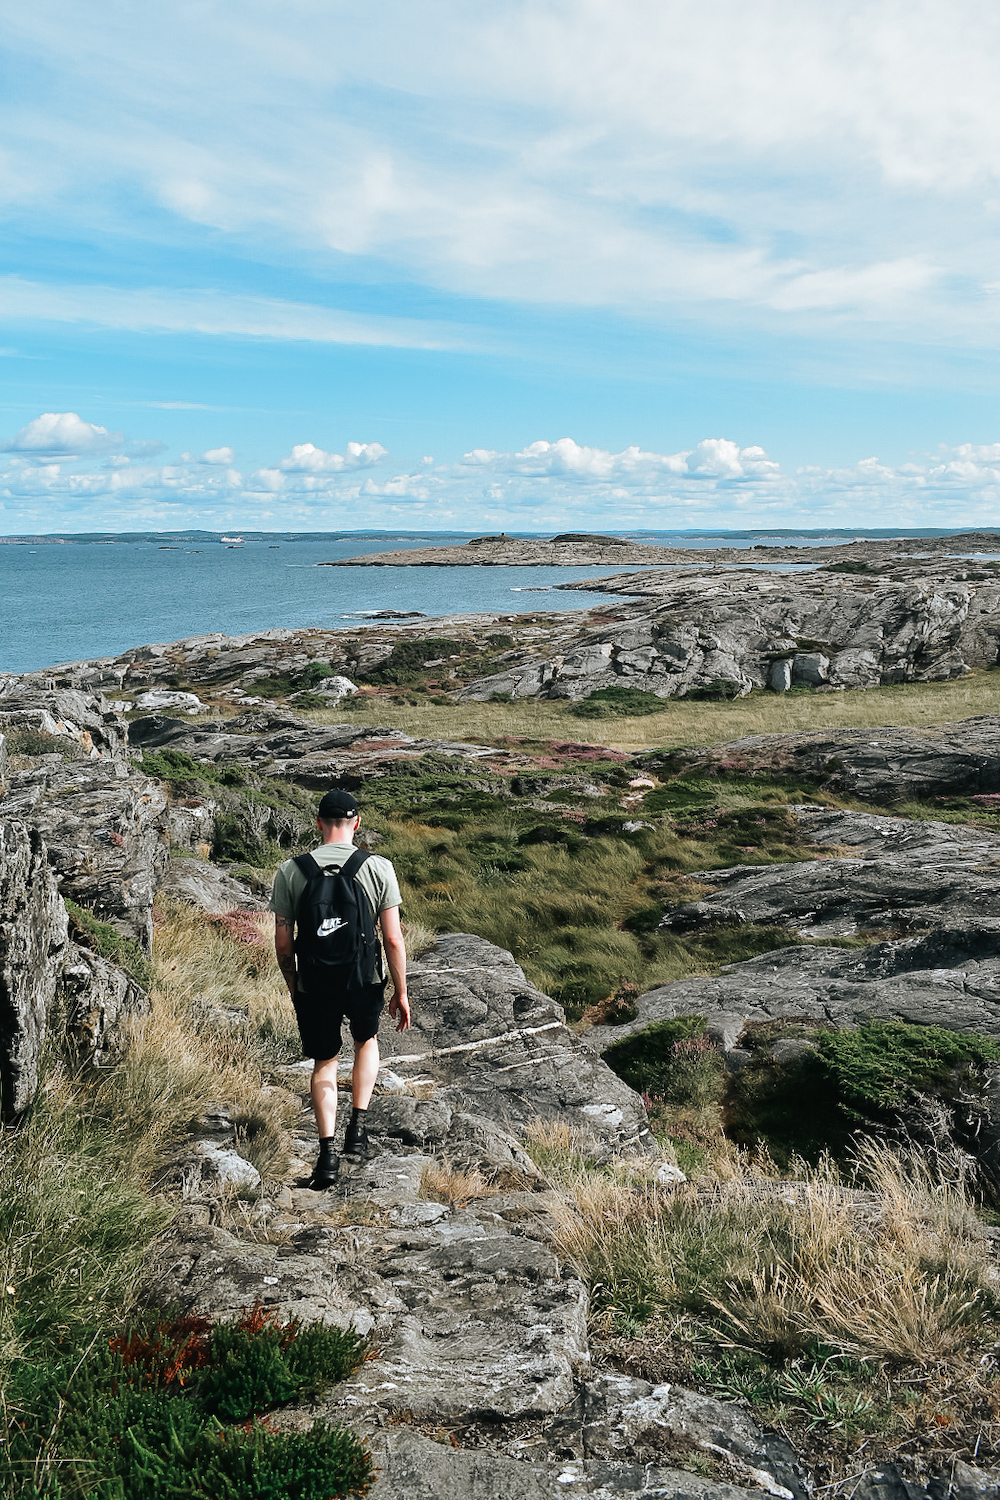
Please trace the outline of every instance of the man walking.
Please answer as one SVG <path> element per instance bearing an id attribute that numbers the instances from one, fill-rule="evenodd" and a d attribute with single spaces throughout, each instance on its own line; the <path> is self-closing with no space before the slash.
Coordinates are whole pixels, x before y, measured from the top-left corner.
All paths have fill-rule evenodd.
<path id="1" fill-rule="evenodd" d="M 394 989 L 388 1008 L 399 1032 L 411 1025 L 406 988 L 406 956 L 399 915 L 401 896 L 392 862 L 354 847 L 353 840 L 361 822 L 357 805 L 350 793 L 332 789 L 321 798 L 316 821 L 323 843 L 309 854 L 285 861 L 276 874 L 270 906 L 275 915 L 275 950 L 295 1008 L 304 1054 L 314 1060 L 310 1091 L 319 1137 L 319 1156 L 308 1186 L 318 1189 L 331 1187 L 337 1180 L 340 1159 L 335 1149 L 337 1105 L 337 1066 L 343 1019 L 348 1019 L 355 1050 L 352 1077 L 353 1112 L 345 1133 L 344 1154 L 363 1157 L 369 1149 L 365 1117 L 381 1063 L 377 1035 L 384 999 L 385 980 L 375 925 L 377 921 Z"/>

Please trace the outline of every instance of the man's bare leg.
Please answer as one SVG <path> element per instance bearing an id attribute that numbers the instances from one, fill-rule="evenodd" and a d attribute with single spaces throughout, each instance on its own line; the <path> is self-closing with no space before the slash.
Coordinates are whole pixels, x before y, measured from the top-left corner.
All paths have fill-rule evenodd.
<path id="1" fill-rule="evenodd" d="M 313 1109 L 320 1139 L 331 1138 L 335 1135 L 338 1102 L 337 1085 L 337 1072 L 338 1058 L 334 1057 L 326 1060 L 316 1060 L 312 1071 L 310 1090 Z"/>
<path id="2" fill-rule="evenodd" d="M 353 1108 L 352 1117 L 345 1134 L 344 1150 L 346 1154 L 365 1156 L 368 1150 L 368 1141 L 365 1122 L 366 1113 L 378 1075 L 380 1060 L 380 1052 L 376 1036 L 363 1043 L 355 1045 L 355 1056 L 352 1074 L 352 1090 Z"/>
<path id="3" fill-rule="evenodd" d="M 310 1186 L 319 1189 L 330 1187 L 336 1182 L 339 1170 L 339 1158 L 334 1148 L 338 1101 L 337 1086 L 338 1057 L 315 1061 L 311 1078 L 310 1093 L 320 1141 L 319 1158 L 310 1180 Z"/>

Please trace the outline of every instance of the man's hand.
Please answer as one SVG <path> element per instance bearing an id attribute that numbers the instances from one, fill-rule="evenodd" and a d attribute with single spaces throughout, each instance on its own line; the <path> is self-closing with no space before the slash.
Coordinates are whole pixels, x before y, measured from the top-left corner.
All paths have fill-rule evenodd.
<path id="1" fill-rule="evenodd" d="M 410 1009 L 408 1001 L 405 995 L 400 996 L 394 993 L 389 1002 L 388 1009 L 390 1018 L 397 1021 L 395 1031 L 400 1032 L 410 1028 Z"/>

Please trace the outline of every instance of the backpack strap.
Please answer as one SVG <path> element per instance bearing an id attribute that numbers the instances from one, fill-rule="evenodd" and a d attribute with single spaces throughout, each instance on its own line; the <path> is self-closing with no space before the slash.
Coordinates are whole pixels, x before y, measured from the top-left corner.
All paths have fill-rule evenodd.
<path id="1" fill-rule="evenodd" d="M 322 869 L 311 853 L 307 852 L 294 858 L 293 862 L 305 877 L 307 881 L 322 873 Z"/>
<path id="2" fill-rule="evenodd" d="M 340 868 L 339 872 L 344 879 L 353 880 L 363 865 L 370 857 L 369 851 L 358 848 Z"/>

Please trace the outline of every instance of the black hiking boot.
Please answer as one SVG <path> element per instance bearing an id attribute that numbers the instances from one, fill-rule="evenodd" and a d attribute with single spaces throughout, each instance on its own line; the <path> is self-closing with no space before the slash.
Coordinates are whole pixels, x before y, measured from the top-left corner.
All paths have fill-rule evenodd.
<path id="1" fill-rule="evenodd" d="M 324 1190 L 332 1187 L 336 1184 L 339 1174 L 340 1160 L 338 1155 L 331 1144 L 323 1142 L 320 1146 L 319 1155 L 315 1166 L 307 1185 L 312 1190 Z"/>
<path id="2" fill-rule="evenodd" d="M 364 1122 L 352 1120 L 346 1128 L 344 1144 L 344 1154 L 358 1158 L 366 1158 L 370 1151 L 370 1145 L 366 1128 Z"/>

